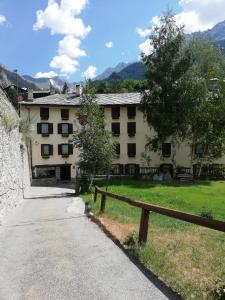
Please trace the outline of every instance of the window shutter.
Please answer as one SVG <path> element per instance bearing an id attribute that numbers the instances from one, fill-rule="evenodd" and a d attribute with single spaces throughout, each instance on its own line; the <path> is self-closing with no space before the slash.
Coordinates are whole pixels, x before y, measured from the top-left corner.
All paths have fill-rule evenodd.
<path id="1" fill-rule="evenodd" d="M 132 106 L 128 106 L 127 109 L 127 114 L 129 119 L 135 118 L 136 114 L 136 106 L 130 105 Z"/>
<path id="2" fill-rule="evenodd" d="M 112 107 L 111 109 L 112 119 L 119 119 L 120 117 L 120 107 L 119 107 L 115 106 L 117 107 Z"/>
<path id="3" fill-rule="evenodd" d="M 58 124 L 58 134 L 62 134 L 62 124 L 60 124 L 62 123 Z"/>
<path id="4" fill-rule="evenodd" d="M 41 156 L 44 156 L 44 146 L 45 145 L 41 144 Z"/>
<path id="5" fill-rule="evenodd" d="M 37 133 L 40 134 L 41 134 L 41 123 L 37 123 Z"/>
<path id="6" fill-rule="evenodd" d="M 61 119 L 64 120 L 68 120 L 69 118 L 69 110 L 67 109 L 61 109 Z"/>
<path id="7" fill-rule="evenodd" d="M 136 144 L 132 143 L 130 143 L 127 145 L 128 155 L 130 157 L 135 157 L 136 155 Z"/>
<path id="8" fill-rule="evenodd" d="M 45 107 L 40 107 L 40 116 L 42 120 L 48 120 L 49 118 L 49 108 Z"/>
<path id="9" fill-rule="evenodd" d="M 112 134 L 115 135 L 120 135 L 120 123 L 112 123 Z"/>
<path id="10" fill-rule="evenodd" d="M 69 130 L 69 134 L 72 134 L 73 132 L 73 124 L 68 124 Z"/>
<path id="11" fill-rule="evenodd" d="M 73 144 L 69 144 L 69 155 L 73 155 Z"/>
<path id="12" fill-rule="evenodd" d="M 127 131 L 129 136 L 135 136 L 136 132 L 136 123 L 134 122 L 128 122 L 127 125 Z"/>
<path id="13" fill-rule="evenodd" d="M 49 123 L 49 134 L 53 134 L 53 124 L 51 123 Z"/>
<path id="14" fill-rule="evenodd" d="M 117 156 L 118 155 L 119 157 L 120 153 L 120 144 L 116 144 L 115 151 Z"/>
<path id="15" fill-rule="evenodd" d="M 170 157 L 171 155 L 171 143 L 163 143 L 162 146 L 162 155 L 165 157 Z"/>
<path id="16" fill-rule="evenodd" d="M 58 155 L 62 155 L 62 144 L 59 144 L 58 147 Z"/>
<path id="17" fill-rule="evenodd" d="M 49 145 L 49 155 L 53 155 L 53 145 Z"/>

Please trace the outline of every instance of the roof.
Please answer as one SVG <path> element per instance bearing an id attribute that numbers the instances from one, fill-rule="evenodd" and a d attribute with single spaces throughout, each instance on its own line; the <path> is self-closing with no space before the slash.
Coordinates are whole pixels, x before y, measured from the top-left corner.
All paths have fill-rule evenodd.
<path id="1" fill-rule="evenodd" d="M 81 97 L 77 97 L 76 95 L 54 94 L 55 95 L 51 95 L 44 97 L 38 98 L 28 102 L 21 102 L 22 105 L 39 105 L 60 106 L 79 106 L 81 101 Z M 120 93 L 116 94 L 98 94 L 96 95 L 97 101 L 99 105 L 124 105 L 139 104 L 141 100 L 141 94 L 139 93 Z"/>

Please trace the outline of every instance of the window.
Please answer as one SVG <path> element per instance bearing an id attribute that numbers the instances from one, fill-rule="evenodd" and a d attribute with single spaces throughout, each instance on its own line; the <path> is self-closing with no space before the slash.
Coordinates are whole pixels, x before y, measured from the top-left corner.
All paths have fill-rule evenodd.
<path id="1" fill-rule="evenodd" d="M 68 134 L 69 132 L 69 128 L 68 124 L 62 124 L 62 134 Z"/>
<path id="2" fill-rule="evenodd" d="M 49 108 L 45 107 L 40 107 L 40 116 L 41 120 L 48 120 L 49 118 Z"/>
<path id="3" fill-rule="evenodd" d="M 62 147 L 62 155 L 69 155 L 69 145 L 67 144 L 63 144 Z"/>
<path id="4" fill-rule="evenodd" d="M 198 143 L 199 144 L 195 144 L 195 155 L 199 156 L 200 157 L 204 156 L 203 155 L 204 149 L 202 144 Z"/>
<path id="5" fill-rule="evenodd" d="M 135 105 L 131 105 L 127 107 L 127 115 L 129 119 L 132 119 L 136 117 L 136 106 Z"/>
<path id="6" fill-rule="evenodd" d="M 69 109 L 61 109 L 61 119 L 64 120 L 68 120 L 69 118 Z"/>
<path id="7" fill-rule="evenodd" d="M 71 144 L 62 144 L 58 145 L 58 154 L 64 156 L 68 156 L 73 154 L 73 145 Z"/>
<path id="8" fill-rule="evenodd" d="M 117 156 L 120 156 L 120 144 L 116 144 L 115 148 L 115 152 Z"/>
<path id="9" fill-rule="evenodd" d="M 119 119 L 120 117 L 120 107 L 116 106 L 115 106 L 111 108 L 112 119 Z"/>
<path id="10" fill-rule="evenodd" d="M 118 164 L 114 164 L 116 165 L 112 165 L 111 172 L 112 175 L 120 175 L 120 165 Z"/>
<path id="11" fill-rule="evenodd" d="M 134 143 L 129 143 L 127 146 L 128 157 L 135 157 L 136 155 L 136 144 Z"/>
<path id="12" fill-rule="evenodd" d="M 139 165 L 133 164 L 129 164 L 125 165 L 125 174 L 130 175 L 134 175 L 139 174 Z"/>
<path id="13" fill-rule="evenodd" d="M 50 157 L 48 156 L 53 155 L 53 145 L 46 144 L 42 144 L 41 147 L 41 156 L 44 157 Z"/>
<path id="14" fill-rule="evenodd" d="M 32 176 L 34 179 L 49 178 L 55 178 L 56 176 L 56 172 L 55 167 L 36 167 L 33 169 Z"/>
<path id="15" fill-rule="evenodd" d="M 58 134 L 62 134 L 64 136 L 68 136 L 68 135 L 73 133 L 73 124 L 64 123 L 60 123 L 59 125 L 58 123 Z"/>
<path id="16" fill-rule="evenodd" d="M 136 132 L 136 123 L 134 122 L 128 122 L 127 125 L 127 130 L 128 134 L 130 137 L 135 136 Z"/>
<path id="17" fill-rule="evenodd" d="M 37 132 L 38 134 L 42 134 L 42 136 L 48 136 L 48 135 L 53 133 L 53 124 L 51 123 L 38 123 L 37 126 Z"/>
<path id="18" fill-rule="evenodd" d="M 115 136 L 119 136 L 120 134 L 120 123 L 112 123 L 112 134 Z"/>
<path id="19" fill-rule="evenodd" d="M 171 155 L 171 143 L 163 143 L 162 146 L 162 156 L 165 157 L 170 157 Z"/>

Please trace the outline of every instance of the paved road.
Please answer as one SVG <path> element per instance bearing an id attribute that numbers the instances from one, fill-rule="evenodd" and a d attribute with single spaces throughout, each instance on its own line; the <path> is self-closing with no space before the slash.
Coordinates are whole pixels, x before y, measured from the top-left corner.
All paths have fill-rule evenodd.
<path id="1" fill-rule="evenodd" d="M 111 299 L 116 300 L 131 299 L 176 299 L 164 291 L 160 291 L 129 259 L 99 228 L 84 216 L 84 206 L 81 200 L 66 196 L 72 190 L 56 188 L 32 188 L 30 198 L 25 200 L 23 205 L 15 210 L 11 216 L 0 227 L 0 300 L 35 299 L 41 300 L 76 299 L 80 300 L 85 299 Z"/>

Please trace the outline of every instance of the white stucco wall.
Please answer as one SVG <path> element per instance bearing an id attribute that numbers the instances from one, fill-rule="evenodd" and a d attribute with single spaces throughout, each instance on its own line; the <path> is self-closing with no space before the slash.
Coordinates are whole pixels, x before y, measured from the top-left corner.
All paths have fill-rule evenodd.
<path id="1" fill-rule="evenodd" d="M 58 144 L 67 143 L 71 139 L 72 135 L 68 137 L 62 137 L 58 132 L 58 123 L 72 123 L 74 132 L 79 127 L 79 123 L 76 114 L 79 108 L 77 107 L 49 106 L 49 120 L 45 121 L 48 123 L 53 123 L 54 133 L 46 137 L 42 137 L 42 135 L 37 133 L 37 123 L 46 122 L 41 120 L 40 115 L 40 106 L 32 105 L 22 105 L 22 115 L 25 117 L 29 117 L 33 125 L 32 159 L 32 165 L 35 166 L 72 164 L 71 173 L 72 177 L 75 177 L 77 163 L 79 159 L 79 152 L 74 148 L 74 154 L 65 159 L 60 155 L 58 155 Z M 114 138 L 120 145 L 120 157 L 114 160 L 114 164 L 138 164 L 142 166 L 146 166 L 146 164 L 143 160 L 142 155 L 144 151 L 146 143 L 146 136 L 151 136 L 152 138 L 155 134 L 154 131 L 149 128 L 148 124 L 144 120 L 142 112 L 137 109 L 135 119 L 128 119 L 126 106 L 121 106 L 120 111 L 120 118 L 117 120 L 113 120 L 111 114 L 111 106 L 106 106 L 104 110 L 105 116 L 106 127 L 110 132 L 112 122 L 120 122 L 120 136 Z M 176 152 L 177 158 L 177 166 L 187 167 L 187 168 L 191 167 L 190 152 L 190 146 L 184 142 L 177 146 Z M 165 158 L 158 152 L 151 152 L 151 167 L 158 167 L 162 164 L 165 163 L 172 164 L 171 157 Z M 41 157 L 41 144 L 52 144 L 54 149 L 53 155 L 46 159 Z M 136 135 L 133 137 L 129 137 L 127 133 L 127 122 L 136 122 Z M 132 158 L 128 157 L 127 152 L 127 143 L 136 143 L 136 156 Z M 69 121 L 61 121 L 61 108 L 66 108 L 70 110 Z M 214 162 L 224 164 L 225 162 L 225 156 L 220 159 Z"/>

